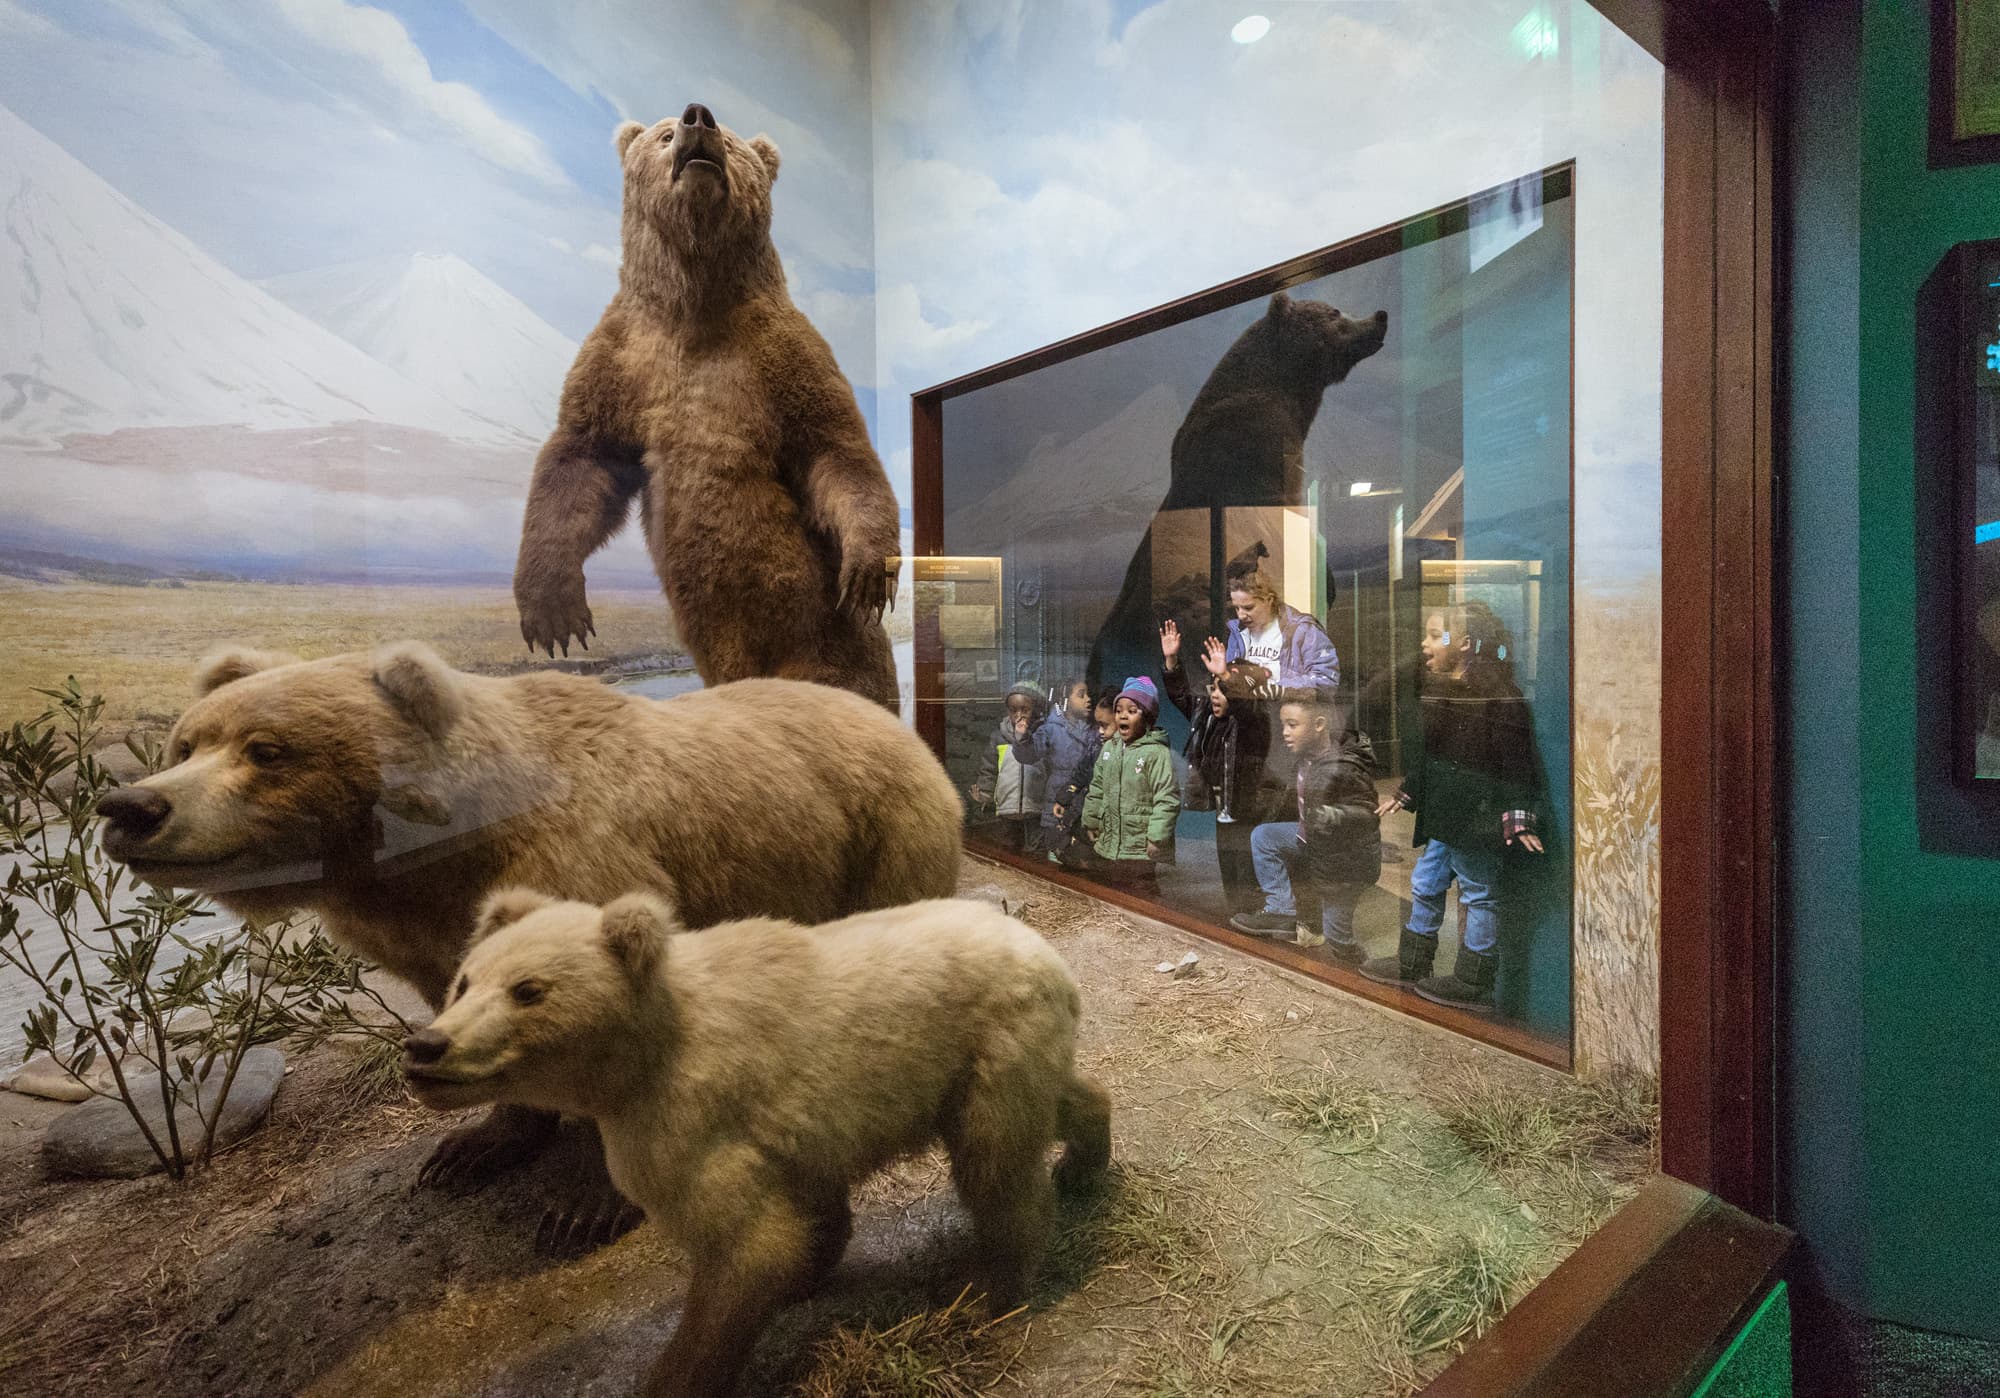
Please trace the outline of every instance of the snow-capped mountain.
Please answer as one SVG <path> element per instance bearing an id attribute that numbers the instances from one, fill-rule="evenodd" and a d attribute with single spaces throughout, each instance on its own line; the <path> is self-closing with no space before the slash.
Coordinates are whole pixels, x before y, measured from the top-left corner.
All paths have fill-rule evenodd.
<path id="1" fill-rule="evenodd" d="M 371 357 L 226 268 L 124 196 L 10 111 L 0 106 L 0 307 L 0 441 L 50 443 L 70 435 L 142 427 L 236 426 L 257 429 L 297 428 L 365 420 L 433 431 L 464 442 L 519 448 L 520 430 L 473 413 Z"/>
<path id="2" fill-rule="evenodd" d="M 579 347 L 492 280 L 459 257 L 445 252 L 353 261 L 263 280 L 260 287 L 384 364 L 474 412 L 540 440 L 553 428 L 562 381 Z"/>

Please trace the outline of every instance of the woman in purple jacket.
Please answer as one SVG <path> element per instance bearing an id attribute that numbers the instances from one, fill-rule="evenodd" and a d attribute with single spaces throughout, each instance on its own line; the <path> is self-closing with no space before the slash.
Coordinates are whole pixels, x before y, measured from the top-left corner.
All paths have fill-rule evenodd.
<path id="1" fill-rule="evenodd" d="M 1227 623 L 1224 662 L 1248 661 L 1271 672 L 1267 688 L 1273 695 L 1290 690 L 1315 690 L 1323 703 L 1331 700 L 1341 681 L 1336 649 L 1321 624 L 1309 614 L 1284 603 L 1274 584 L 1258 570 L 1231 576 L 1228 602 L 1237 615 Z"/>

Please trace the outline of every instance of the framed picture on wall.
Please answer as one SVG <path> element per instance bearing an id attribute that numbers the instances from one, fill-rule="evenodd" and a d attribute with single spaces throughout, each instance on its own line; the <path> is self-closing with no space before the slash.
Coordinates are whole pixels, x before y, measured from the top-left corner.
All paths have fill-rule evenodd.
<path id="1" fill-rule="evenodd" d="M 1931 97 L 1930 104 L 1930 164 L 1935 167 L 2000 161 L 2000 7 L 1991 0 L 1933 0 Z"/>
<path id="2" fill-rule="evenodd" d="M 1954 757 L 1957 777 L 1980 786 L 2000 790 L 2000 239 L 1958 244 L 1944 262 L 1946 303 L 1932 323 L 1951 340 L 1932 359 L 1942 369 L 1949 396 L 1949 467 L 1954 494 L 1952 551 L 1955 571 Z"/>

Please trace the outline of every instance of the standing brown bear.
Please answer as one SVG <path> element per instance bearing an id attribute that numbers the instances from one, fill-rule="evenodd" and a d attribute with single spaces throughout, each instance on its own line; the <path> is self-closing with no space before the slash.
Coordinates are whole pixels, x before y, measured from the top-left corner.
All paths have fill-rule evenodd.
<path id="1" fill-rule="evenodd" d="M 709 686 L 760 675 L 807 680 L 850 689 L 896 710 L 898 692 L 890 646 L 880 621 L 899 559 L 899 509 L 852 393 L 825 341 L 791 301 L 770 232 L 772 187 L 781 158 L 764 135 L 745 142 L 694 103 L 677 120 L 620 125 L 615 139 L 624 167 L 623 261 L 618 292 L 580 350 L 564 386 L 556 429 L 537 460 L 526 508 L 514 587 L 525 640 L 548 653 L 595 633 L 585 595 L 584 560 L 622 526 L 637 494 L 642 526 L 682 640 Z"/>

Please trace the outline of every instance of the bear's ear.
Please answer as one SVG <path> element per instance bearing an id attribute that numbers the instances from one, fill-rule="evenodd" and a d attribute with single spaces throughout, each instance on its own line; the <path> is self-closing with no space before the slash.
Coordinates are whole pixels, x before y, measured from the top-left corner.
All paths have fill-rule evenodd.
<path id="1" fill-rule="evenodd" d="M 622 160 L 633 141 L 647 130 L 646 126 L 640 122 L 628 120 L 620 123 L 614 134 L 615 149 Z"/>
<path id="2" fill-rule="evenodd" d="M 1291 306 L 1291 300 L 1286 292 L 1280 291 L 1274 293 L 1269 304 L 1268 315 L 1275 320 L 1280 320 L 1287 314 Z"/>
<path id="3" fill-rule="evenodd" d="M 775 183 L 781 163 L 781 157 L 777 146 L 767 135 L 759 134 L 749 142 L 750 149 L 757 155 L 766 168 L 768 180 Z"/>
<path id="4" fill-rule="evenodd" d="M 472 942 L 477 943 L 534 912 L 552 905 L 555 900 L 527 888 L 515 887 L 498 890 L 484 901 L 476 919 Z"/>
<path id="5" fill-rule="evenodd" d="M 429 647 L 411 640 L 377 649 L 373 661 L 373 679 L 402 715 L 434 739 L 443 739 L 462 714 L 463 696 L 458 678 Z"/>
<path id="6" fill-rule="evenodd" d="M 675 930 L 676 917 L 665 901 L 651 894 L 638 893 L 624 896 L 607 905 L 602 915 L 602 934 L 613 955 L 636 981 L 649 980 L 666 951 L 667 937 Z"/>
<path id="7" fill-rule="evenodd" d="M 300 658 L 289 653 L 260 651 L 237 647 L 227 647 L 210 653 L 199 662 L 194 673 L 194 690 L 197 698 L 204 697 L 225 685 L 262 671 L 299 662 Z"/>

